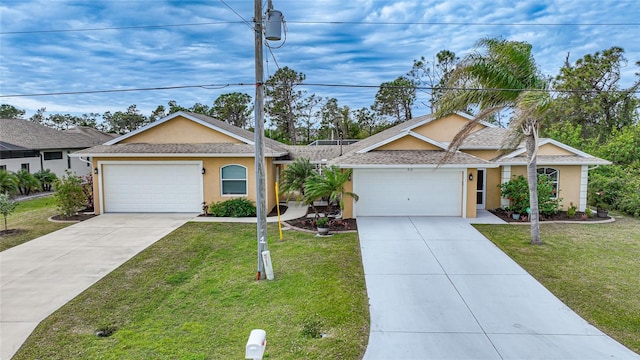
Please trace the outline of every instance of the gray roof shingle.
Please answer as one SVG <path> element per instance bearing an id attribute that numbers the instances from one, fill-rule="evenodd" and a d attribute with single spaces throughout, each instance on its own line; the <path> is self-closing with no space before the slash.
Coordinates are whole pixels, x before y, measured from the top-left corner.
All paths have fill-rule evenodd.
<path id="1" fill-rule="evenodd" d="M 231 155 L 246 156 L 254 156 L 254 145 L 234 143 L 226 143 L 172 144 L 125 143 L 124 144 L 104 145 L 95 146 L 91 148 L 78 151 L 73 154 L 85 156 L 107 155 L 112 154 L 116 155 L 131 154 L 141 155 L 166 154 L 182 155 L 189 154 L 201 156 Z M 275 157 L 285 155 L 286 151 L 282 152 L 265 147 L 265 156 Z"/>
<path id="2" fill-rule="evenodd" d="M 0 139 L 4 142 L 15 146 L 33 150 L 62 149 L 80 149 L 90 147 L 102 143 L 101 139 L 95 139 L 84 134 L 56 130 L 32 121 L 20 119 L 0 119 Z"/>
<path id="3" fill-rule="evenodd" d="M 340 158 L 333 159 L 329 164 L 343 166 L 356 165 L 435 165 L 439 164 L 446 152 L 435 150 L 383 150 L 381 151 L 372 151 L 364 153 L 353 152 Z M 474 165 L 487 167 L 491 167 L 491 162 L 479 158 L 462 152 L 457 152 L 442 166 L 453 165 Z"/>

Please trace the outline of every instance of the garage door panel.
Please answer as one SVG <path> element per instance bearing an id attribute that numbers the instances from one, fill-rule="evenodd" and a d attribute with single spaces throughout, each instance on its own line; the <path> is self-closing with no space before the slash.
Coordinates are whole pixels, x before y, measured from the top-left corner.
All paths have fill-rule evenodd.
<path id="1" fill-rule="evenodd" d="M 356 216 L 383 216 L 387 215 L 404 216 L 462 216 L 462 171 L 419 169 L 354 169 L 354 191 L 360 196 L 360 200 L 356 203 Z"/>
<path id="2" fill-rule="evenodd" d="M 202 200 L 202 177 L 200 173 L 201 164 L 192 163 L 175 163 L 153 164 L 143 163 L 133 164 L 103 164 L 104 206 L 105 212 L 199 212 Z"/>

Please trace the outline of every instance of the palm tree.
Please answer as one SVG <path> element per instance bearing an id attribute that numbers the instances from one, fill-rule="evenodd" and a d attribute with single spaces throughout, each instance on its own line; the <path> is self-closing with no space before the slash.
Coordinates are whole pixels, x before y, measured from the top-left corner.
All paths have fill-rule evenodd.
<path id="1" fill-rule="evenodd" d="M 31 192 L 40 188 L 40 183 L 38 179 L 37 179 L 31 174 L 26 170 L 21 170 L 17 172 L 16 171 L 15 175 L 17 179 L 17 183 L 18 189 L 21 195 L 29 196 Z"/>
<path id="2" fill-rule="evenodd" d="M 299 202 L 304 196 L 304 183 L 314 174 L 316 174 L 315 168 L 308 158 L 298 158 L 293 163 L 288 165 L 282 172 L 282 177 L 280 191 L 284 194 L 296 194 L 296 198 Z"/>
<path id="3" fill-rule="evenodd" d="M 352 169 L 343 170 L 336 166 L 332 166 L 325 169 L 322 175 L 316 174 L 309 178 L 305 185 L 305 198 L 312 202 L 313 200 L 324 197 L 329 199 L 329 205 L 333 202 L 338 202 L 340 209 L 344 210 L 344 195 L 349 196 L 357 201 L 359 197 L 356 193 L 345 191 L 345 184 L 348 182 L 352 172 Z"/>
<path id="4" fill-rule="evenodd" d="M 443 162 L 449 159 L 481 120 L 484 120 L 505 109 L 513 111 L 513 117 L 509 125 L 510 131 L 509 141 L 503 145 L 512 148 L 524 139 L 527 153 L 527 178 L 529 185 L 530 202 L 531 244 L 541 244 L 539 226 L 536 161 L 538 146 L 538 131 L 545 112 L 549 105 L 550 97 L 547 91 L 548 80 L 543 77 L 538 69 L 531 52 L 532 46 L 525 42 L 509 41 L 497 38 L 484 38 L 476 44 L 483 52 L 476 51 L 463 59 L 451 75 L 446 87 L 447 89 L 436 105 L 435 117 L 440 118 L 456 111 L 466 111 L 471 108 L 477 111 L 475 119 L 460 130 L 450 144 L 449 151 L 444 158 Z"/>
<path id="5" fill-rule="evenodd" d="M 18 187 L 17 185 L 18 181 L 15 174 L 9 172 L 5 170 L 0 170 L 0 194 L 7 194 L 11 195 L 18 191 Z"/>

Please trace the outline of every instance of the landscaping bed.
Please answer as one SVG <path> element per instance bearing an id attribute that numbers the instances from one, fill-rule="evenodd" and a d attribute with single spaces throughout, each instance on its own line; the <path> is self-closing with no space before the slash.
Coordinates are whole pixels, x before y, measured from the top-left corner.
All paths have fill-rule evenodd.
<path id="1" fill-rule="evenodd" d="M 315 216 L 310 218 L 309 215 L 315 215 L 315 211 L 323 215 L 329 213 L 329 217 L 330 219 L 334 208 L 331 209 L 325 206 L 316 206 L 315 209 L 309 205 L 307 212 L 307 216 L 287 221 L 285 222 L 289 225 L 296 228 L 316 232 Z M 328 225 L 330 232 L 353 231 L 357 231 L 357 224 L 356 219 L 351 218 L 347 219 L 334 219 L 329 220 Z"/>
<path id="2" fill-rule="evenodd" d="M 540 214 L 540 222 L 566 221 L 587 222 L 600 222 L 612 219 L 610 216 L 604 217 L 597 217 L 594 215 L 590 217 L 583 212 L 578 212 L 573 216 L 569 216 L 566 211 L 559 211 L 553 215 L 544 215 Z M 515 219 L 511 216 L 513 212 L 506 211 L 503 209 L 496 209 L 488 211 L 500 218 L 506 222 L 511 223 L 528 223 L 529 221 L 528 217 L 520 217 L 520 219 Z"/>

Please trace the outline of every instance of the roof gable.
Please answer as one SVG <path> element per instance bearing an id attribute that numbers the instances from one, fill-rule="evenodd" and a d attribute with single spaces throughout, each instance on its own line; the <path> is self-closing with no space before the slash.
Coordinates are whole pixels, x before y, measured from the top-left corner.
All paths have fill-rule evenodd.
<path id="1" fill-rule="evenodd" d="M 132 143 L 141 142 L 162 143 L 157 140 L 162 138 L 164 142 L 177 142 L 174 140 L 183 140 L 177 143 L 242 143 L 250 145 L 254 145 L 253 137 L 253 133 L 236 127 L 203 115 L 185 112 L 180 111 L 128 133 L 106 143 L 106 145 L 112 145 L 120 143 Z M 207 132 L 201 133 L 197 130 L 203 130 L 208 129 Z M 169 138 L 165 138 L 168 134 Z"/>
<path id="2" fill-rule="evenodd" d="M 359 150 L 358 153 L 363 153 L 374 150 L 445 150 L 446 146 L 426 137 L 411 131 L 406 131 L 386 139 L 383 141 L 366 148 Z"/>
<path id="3" fill-rule="evenodd" d="M 455 113 L 442 118 L 433 120 L 423 124 L 419 124 L 411 129 L 413 131 L 422 135 L 426 136 L 439 142 L 451 142 L 452 140 L 459 131 L 473 119 L 458 113 Z M 484 123 L 478 123 L 473 132 L 486 128 L 488 124 Z"/>
<path id="4" fill-rule="evenodd" d="M 538 146 L 539 150 L 538 155 L 569 156 L 576 156 L 584 158 L 591 158 L 595 159 L 595 157 L 570 146 L 549 138 L 543 138 L 538 141 Z M 506 155 L 501 158 L 506 159 L 514 158 L 518 156 L 526 154 L 526 148 L 521 147 Z M 540 150 L 544 149 L 541 154 Z"/>
<path id="5" fill-rule="evenodd" d="M 163 143 L 180 144 L 226 143 L 245 143 L 245 142 L 224 133 L 218 130 L 182 116 L 177 116 L 169 121 L 165 121 L 144 131 L 121 140 L 119 143 L 138 143 L 159 144 Z"/>

